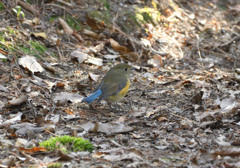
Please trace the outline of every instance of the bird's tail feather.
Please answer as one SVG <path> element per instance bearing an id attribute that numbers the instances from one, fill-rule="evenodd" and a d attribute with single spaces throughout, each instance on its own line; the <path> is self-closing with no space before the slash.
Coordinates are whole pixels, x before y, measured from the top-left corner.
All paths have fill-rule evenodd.
<path id="1" fill-rule="evenodd" d="M 89 96 L 81 100 L 83 101 L 80 102 L 85 102 L 90 103 L 96 99 L 101 95 L 102 95 L 102 93 L 101 89 L 98 89 L 98 90 Z"/>

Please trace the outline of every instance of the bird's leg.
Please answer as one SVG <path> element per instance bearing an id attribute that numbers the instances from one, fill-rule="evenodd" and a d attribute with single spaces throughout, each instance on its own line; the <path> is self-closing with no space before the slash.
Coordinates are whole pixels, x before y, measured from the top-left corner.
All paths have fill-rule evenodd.
<path id="1" fill-rule="evenodd" d="M 118 106 L 118 111 L 125 112 L 122 106 L 116 103 L 117 108 Z"/>
<path id="2" fill-rule="evenodd" d="M 115 112 L 124 112 L 124 110 L 121 105 L 119 105 L 116 101 L 114 108 L 110 105 L 112 104 L 108 102 L 107 103 L 110 108 L 110 109 L 114 109 Z"/>
<path id="3" fill-rule="evenodd" d="M 110 109 L 112 109 L 111 104 L 112 103 L 108 102 L 107 103 Z"/>

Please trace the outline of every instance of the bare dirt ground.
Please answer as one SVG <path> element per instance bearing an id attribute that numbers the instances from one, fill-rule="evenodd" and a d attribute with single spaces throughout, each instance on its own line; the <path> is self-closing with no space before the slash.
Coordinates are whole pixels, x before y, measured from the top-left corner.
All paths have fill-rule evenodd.
<path id="1" fill-rule="evenodd" d="M 109 1 L 105 0 L 73 1 L 48 0 L 44 1 L 6 1 L 2 0 L 0 14 L 0 128 L 0 167 L 104 167 L 229 167 L 240 167 L 240 115 L 240 2 L 236 0 L 182 1 L 178 0 L 149 1 L 119 0 Z M 134 67 L 131 74 L 131 87 L 125 98 L 111 108 L 103 101 L 90 104 L 81 103 L 82 98 L 91 94 L 101 79 L 112 66 L 123 61 Z M 92 152 L 82 151 L 65 153 L 59 150 L 48 151 L 47 149 L 39 147 L 39 143 L 52 137 L 67 135 L 89 139 L 95 148 Z"/>

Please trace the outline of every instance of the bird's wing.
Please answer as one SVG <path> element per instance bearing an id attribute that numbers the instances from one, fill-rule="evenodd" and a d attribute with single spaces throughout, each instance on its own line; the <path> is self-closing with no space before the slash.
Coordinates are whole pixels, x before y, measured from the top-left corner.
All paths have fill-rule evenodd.
<path id="1" fill-rule="evenodd" d="M 127 84 L 127 79 L 126 81 L 122 81 L 119 83 L 104 83 L 101 87 L 102 94 L 99 98 L 99 101 L 107 98 L 110 96 L 112 96 L 119 93 Z"/>

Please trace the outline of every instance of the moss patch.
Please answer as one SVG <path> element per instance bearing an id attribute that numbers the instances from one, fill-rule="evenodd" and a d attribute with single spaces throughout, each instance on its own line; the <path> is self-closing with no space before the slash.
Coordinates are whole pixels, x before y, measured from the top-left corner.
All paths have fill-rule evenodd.
<path id="1" fill-rule="evenodd" d="M 44 147 L 51 150 L 59 149 L 67 153 L 73 151 L 73 152 L 82 151 L 87 151 L 92 152 L 94 148 L 93 147 L 92 143 L 88 140 L 86 140 L 82 138 L 72 137 L 65 135 L 64 136 L 52 137 L 48 140 L 45 141 L 41 143 L 40 144 L 41 147 Z"/>

